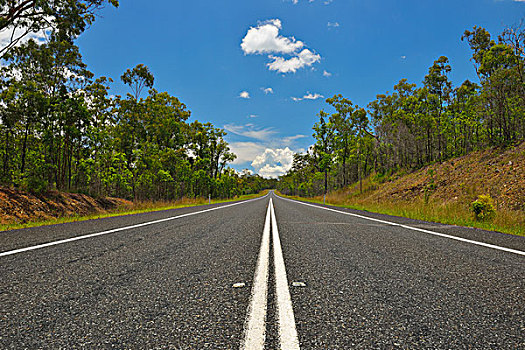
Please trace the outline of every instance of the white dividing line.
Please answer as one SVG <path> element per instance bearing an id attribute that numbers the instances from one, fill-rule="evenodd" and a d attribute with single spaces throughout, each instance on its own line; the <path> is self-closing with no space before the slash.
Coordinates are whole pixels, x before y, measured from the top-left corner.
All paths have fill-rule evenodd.
<path id="1" fill-rule="evenodd" d="M 352 213 L 336 210 L 331 208 L 323 207 L 311 204 L 282 197 L 278 197 L 284 200 L 316 208 L 356 217 L 363 219 L 381 223 L 421 232 L 437 236 L 451 239 L 472 244 L 507 252 L 520 255 L 525 257 L 525 251 L 522 251 L 499 246 L 477 241 L 467 239 L 437 232 L 392 222 L 368 217 Z"/>
<path id="2" fill-rule="evenodd" d="M 248 309 L 248 316 L 245 324 L 243 341 L 240 348 L 242 350 L 263 350 L 265 343 L 266 320 L 269 265 L 270 227 L 271 208 L 271 198 L 268 206 L 261 244 L 254 279 L 252 290 L 251 299 Z"/>
<path id="3" fill-rule="evenodd" d="M 280 349 L 285 350 L 299 350 L 299 343 L 296 328 L 293 310 L 284 261 L 281 246 L 273 203 L 270 197 L 270 204 L 272 215 L 272 227 L 275 280 L 277 309 L 279 328 L 279 333 Z"/>
<path id="4" fill-rule="evenodd" d="M 268 196 L 268 194 L 262 197 L 234 203 L 222 206 L 189 213 L 183 214 L 176 216 L 143 223 L 119 228 L 91 234 L 61 240 L 42 244 L 13 250 L 0 253 L 0 257 L 7 256 L 48 247 L 71 242 L 80 240 L 104 235 L 126 230 L 133 229 L 141 227 L 146 226 L 190 216 L 204 213 L 237 205 L 246 203 L 264 198 Z"/>

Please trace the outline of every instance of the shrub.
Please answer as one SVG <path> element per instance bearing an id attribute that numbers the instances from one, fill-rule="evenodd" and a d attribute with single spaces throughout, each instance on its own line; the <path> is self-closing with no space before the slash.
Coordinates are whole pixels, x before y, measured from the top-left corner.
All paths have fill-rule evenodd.
<path id="1" fill-rule="evenodd" d="M 28 177 L 22 180 L 22 185 L 21 183 L 23 189 L 33 193 L 36 194 L 40 194 L 46 191 L 48 187 L 48 183 L 44 180 L 39 177 L 35 176 L 28 176 Z"/>
<path id="2" fill-rule="evenodd" d="M 475 201 L 471 203 L 471 209 L 474 213 L 474 217 L 476 221 L 490 221 L 495 217 L 496 213 L 494 206 L 493 199 L 488 195 L 479 195 Z"/>

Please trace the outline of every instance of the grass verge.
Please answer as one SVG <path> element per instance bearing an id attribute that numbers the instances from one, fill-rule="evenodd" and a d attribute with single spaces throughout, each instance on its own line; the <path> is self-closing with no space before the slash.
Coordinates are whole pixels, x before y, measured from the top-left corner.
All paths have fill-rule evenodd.
<path id="1" fill-rule="evenodd" d="M 423 200 L 416 200 L 412 202 L 404 202 L 404 201 L 372 203 L 368 201 L 339 194 L 329 194 L 326 198 L 326 204 L 341 207 L 383 214 L 445 224 L 467 227 L 471 227 L 521 236 L 525 236 L 525 218 L 522 214 L 508 210 L 497 210 L 495 219 L 490 222 L 482 222 L 474 220 L 473 215 L 468 206 L 463 203 L 440 203 L 431 201 L 425 204 Z M 289 196 L 278 193 L 280 196 L 301 201 L 323 204 L 323 196 L 309 198 L 294 196 Z"/>
<path id="2" fill-rule="evenodd" d="M 148 202 L 150 201 L 134 203 L 131 207 L 121 207 L 111 211 L 83 216 L 71 216 L 61 217 L 54 219 L 38 221 L 31 221 L 26 223 L 16 224 L 0 224 L 0 231 L 5 231 L 18 229 L 51 225 L 74 222 L 121 216 L 145 213 L 150 212 L 204 205 L 209 203 L 207 199 L 203 198 L 182 198 L 184 199 L 172 202 Z M 251 199 L 263 196 L 268 193 L 268 189 L 256 194 L 244 195 L 231 199 L 212 200 L 211 204 L 234 202 Z"/>

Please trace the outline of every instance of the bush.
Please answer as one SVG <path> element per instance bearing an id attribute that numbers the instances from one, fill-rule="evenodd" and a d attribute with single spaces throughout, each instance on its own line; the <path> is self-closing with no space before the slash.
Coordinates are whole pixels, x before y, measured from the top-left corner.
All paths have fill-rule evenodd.
<path id="1" fill-rule="evenodd" d="M 488 195 L 479 195 L 475 201 L 471 203 L 471 209 L 474 213 L 474 217 L 476 221 L 490 221 L 495 217 L 496 213 L 493 202 L 493 199 Z"/>
<path id="2" fill-rule="evenodd" d="M 48 185 L 47 181 L 44 180 L 39 177 L 35 176 L 30 176 L 22 180 L 22 187 L 25 191 L 26 190 L 35 194 L 40 194 L 48 189 Z"/>

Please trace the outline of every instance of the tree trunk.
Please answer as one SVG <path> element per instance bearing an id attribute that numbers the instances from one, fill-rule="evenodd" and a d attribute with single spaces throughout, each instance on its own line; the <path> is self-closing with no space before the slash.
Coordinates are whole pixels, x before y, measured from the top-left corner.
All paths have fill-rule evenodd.
<path id="1" fill-rule="evenodd" d="M 25 171 L 26 156 L 27 146 L 27 142 L 29 130 L 30 123 L 28 121 L 26 124 L 24 137 L 22 153 L 21 160 L 21 173 L 23 174 Z"/>

